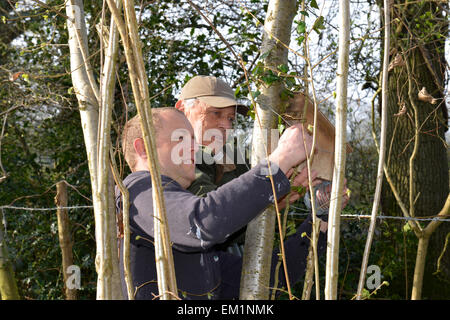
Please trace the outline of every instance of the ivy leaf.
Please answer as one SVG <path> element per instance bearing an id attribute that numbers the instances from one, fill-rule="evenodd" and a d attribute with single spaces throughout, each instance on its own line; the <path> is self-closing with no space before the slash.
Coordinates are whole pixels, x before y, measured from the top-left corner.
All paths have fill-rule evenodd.
<path id="1" fill-rule="evenodd" d="M 319 16 L 314 23 L 313 28 L 313 30 L 319 34 L 322 32 L 319 30 L 323 30 L 325 29 L 324 22 L 324 18 L 323 16 Z"/>
<path id="2" fill-rule="evenodd" d="M 305 15 L 303 16 L 309 17 L 309 15 L 307 11 L 300 11 L 300 14 Z"/>
<path id="3" fill-rule="evenodd" d="M 316 1 L 317 0 L 311 0 L 310 6 L 313 8 L 318 9 L 319 9 L 319 7 Z"/>
<path id="4" fill-rule="evenodd" d="M 306 23 L 303 21 L 299 21 L 301 22 L 298 22 L 297 28 L 297 32 L 300 34 L 301 34 L 305 33 L 306 29 Z"/>
<path id="5" fill-rule="evenodd" d="M 277 66 L 277 69 L 281 72 L 286 74 L 287 72 L 288 74 L 288 66 L 284 64 L 281 64 Z"/>

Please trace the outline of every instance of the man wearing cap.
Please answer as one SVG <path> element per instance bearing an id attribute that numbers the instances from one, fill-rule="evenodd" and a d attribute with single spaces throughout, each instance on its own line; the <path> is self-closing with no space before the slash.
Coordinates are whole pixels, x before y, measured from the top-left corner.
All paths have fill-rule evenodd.
<path id="1" fill-rule="evenodd" d="M 241 152 L 237 152 L 237 146 L 226 144 L 229 134 L 232 129 L 237 112 L 246 115 L 248 107 L 238 104 L 234 97 L 234 93 L 230 86 L 222 80 L 212 76 L 195 76 L 185 84 L 175 107 L 183 112 L 193 126 L 197 142 L 202 147 L 196 156 L 196 179 L 188 190 L 199 196 L 203 196 L 209 192 L 239 176 L 250 169 L 250 166 Z"/>

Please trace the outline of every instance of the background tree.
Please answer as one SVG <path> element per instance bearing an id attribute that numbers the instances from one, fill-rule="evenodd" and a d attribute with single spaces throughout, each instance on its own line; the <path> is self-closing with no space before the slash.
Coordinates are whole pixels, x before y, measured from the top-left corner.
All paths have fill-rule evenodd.
<path id="1" fill-rule="evenodd" d="M 445 40 L 448 33 L 448 21 L 446 15 L 447 5 L 440 1 L 432 1 L 412 3 L 405 1 L 394 1 L 391 9 L 391 16 L 395 22 L 391 29 L 391 44 L 389 76 L 389 95 L 387 109 L 388 113 L 386 166 L 394 186 L 398 190 L 400 197 L 412 216 L 422 217 L 433 216 L 440 212 L 449 194 L 449 182 L 447 152 L 445 133 L 447 129 L 448 114 L 444 95 L 446 64 L 444 55 Z M 424 282 L 424 298 L 436 298 L 444 293 L 449 294 L 450 256 L 445 254 L 438 277 L 432 275 L 436 268 L 437 259 L 443 248 L 445 237 L 450 230 L 450 224 L 441 225 L 431 238 L 428 253 L 426 278 Z M 394 215 L 401 214 L 394 196 L 389 185 L 385 183 L 383 190 L 382 205 L 385 214 Z"/>

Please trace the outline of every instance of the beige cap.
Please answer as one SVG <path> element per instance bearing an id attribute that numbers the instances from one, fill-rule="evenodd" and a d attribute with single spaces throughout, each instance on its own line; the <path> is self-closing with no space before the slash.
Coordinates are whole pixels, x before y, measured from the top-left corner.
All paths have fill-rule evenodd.
<path id="1" fill-rule="evenodd" d="M 178 100 L 183 100 L 196 98 L 212 107 L 221 108 L 236 106 L 239 113 L 246 115 L 248 110 L 247 106 L 238 103 L 235 98 L 232 88 L 224 81 L 213 76 L 204 76 L 200 75 L 194 77 L 187 82 L 182 89 Z"/>

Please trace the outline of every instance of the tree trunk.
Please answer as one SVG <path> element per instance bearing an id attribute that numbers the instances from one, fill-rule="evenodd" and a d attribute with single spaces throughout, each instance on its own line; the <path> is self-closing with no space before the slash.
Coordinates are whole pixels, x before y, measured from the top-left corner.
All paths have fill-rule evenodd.
<path id="1" fill-rule="evenodd" d="M 10 261 L 7 247 L 3 231 L 5 228 L 3 222 L 3 212 L 4 211 L 0 210 L 0 298 L 3 300 L 18 300 L 20 299 L 12 265 L 11 261 Z"/>
<path id="2" fill-rule="evenodd" d="M 70 234 L 70 222 L 67 210 L 62 207 L 67 207 L 68 202 L 67 187 L 65 181 L 61 181 L 56 184 L 57 192 L 55 199 L 55 203 L 58 208 L 57 212 L 58 228 L 58 234 L 62 257 L 62 261 L 63 275 L 66 299 L 69 300 L 77 300 L 77 288 L 68 288 L 67 283 L 68 278 L 67 271 L 69 266 L 73 265 L 73 261 L 72 242 Z"/>
<path id="3" fill-rule="evenodd" d="M 386 119 L 387 111 L 382 111 L 381 127 L 379 149 L 379 157 L 376 181 L 376 185 L 371 215 L 371 219 L 366 242 L 361 268 L 358 286 L 356 299 L 360 301 L 365 283 L 366 276 L 369 257 L 374 234 L 375 230 L 378 211 L 380 203 L 381 194 L 381 190 L 383 182 L 385 162 L 386 140 L 387 118 Z M 383 68 L 382 75 L 382 108 L 387 105 L 388 81 L 389 54 L 390 48 L 390 10 L 384 10 L 384 53 L 382 63 Z M 385 7 L 388 7 L 389 0 L 384 0 Z M 376 141 L 376 136 L 373 137 Z"/>
<path id="4" fill-rule="evenodd" d="M 114 20 L 117 26 L 123 43 L 126 59 L 129 69 L 130 78 L 134 97 L 138 113 L 141 119 L 141 126 L 146 153 L 148 157 L 148 165 L 151 177 L 152 191 L 152 195 L 154 207 L 154 235 L 155 257 L 159 295 L 161 299 L 165 300 L 178 299 L 178 294 L 169 230 L 166 215 L 159 163 L 156 150 L 155 131 L 152 120 L 150 101 L 148 90 L 148 79 L 146 75 L 142 54 L 141 43 L 138 34 L 138 28 L 133 1 L 124 0 L 124 4 L 125 22 L 121 17 L 119 12 L 116 6 L 112 0 L 107 0 L 110 9 Z"/>
<path id="5" fill-rule="evenodd" d="M 330 299 L 337 300 L 338 275 L 339 251 L 340 229 L 340 217 L 342 205 L 342 193 L 344 183 L 345 167 L 347 145 L 346 138 L 347 114 L 347 91 L 349 55 L 350 19 L 349 0 L 339 0 L 339 14 L 340 18 L 339 29 L 339 43 L 337 79 L 336 123 L 335 156 L 332 185 L 328 224 L 328 237 L 325 286 L 325 299 L 330 300 Z"/>
<path id="6" fill-rule="evenodd" d="M 274 236 L 275 218 L 276 214 L 274 209 L 271 205 L 259 216 L 249 223 L 246 234 L 241 280 L 240 299 L 250 300 L 269 299 L 269 292 L 270 270 Z M 263 41 L 260 53 L 269 53 L 264 62 L 265 67 L 274 70 L 281 64 L 287 65 L 287 49 L 282 44 L 289 45 L 290 41 L 292 21 L 296 13 L 297 0 L 271 0 L 268 6 L 264 28 Z M 271 140 L 271 130 L 277 127 L 277 116 L 271 108 L 280 114 L 285 107 L 280 97 L 281 92 L 284 88 L 282 84 L 278 82 L 268 87 L 259 87 L 261 94 L 258 98 L 256 109 L 256 118 L 253 131 L 252 152 L 252 166 L 256 165 L 259 161 L 267 157 L 271 152 L 270 148 L 273 144 Z"/>
<path id="7" fill-rule="evenodd" d="M 414 216 L 425 216 L 436 215 L 442 208 L 449 192 L 449 178 L 446 146 L 444 142 L 447 123 L 447 110 L 444 99 L 444 76 L 445 70 L 444 47 L 448 26 L 447 17 L 443 15 L 445 3 L 429 2 L 412 2 L 396 0 L 395 5 L 390 7 L 392 19 L 396 21 L 390 33 L 391 47 L 391 60 L 398 63 L 391 63 L 389 78 L 389 94 L 386 108 L 388 121 L 386 166 L 393 183 L 410 214 Z M 445 236 L 450 230 L 450 224 L 443 224 L 429 240 L 429 257 L 425 267 L 424 296 L 428 298 L 441 298 L 450 296 L 450 288 L 446 283 L 430 274 L 435 271 L 437 258 L 442 250 Z M 400 211 L 388 184 L 383 187 L 382 206 L 385 215 L 400 215 Z M 450 255 L 447 255 L 442 262 L 442 276 L 448 282 L 450 278 Z M 429 94 L 428 98 L 419 99 L 419 93 L 424 87 Z"/>
<path id="8" fill-rule="evenodd" d="M 109 37 L 108 41 L 101 41 L 106 43 L 105 56 L 100 86 L 100 103 L 101 107 L 99 128 L 98 145 L 98 176 L 97 195 L 100 205 L 100 209 L 96 214 L 97 220 L 99 224 L 99 234 L 102 237 L 96 240 L 99 246 L 98 255 L 101 270 L 99 274 L 102 274 L 104 278 L 102 291 L 103 289 L 105 293 L 104 299 L 123 299 L 119 269 L 117 234 L 114 195 L 114 183 L 110 166 L 111 133 L 112 113 L 114 105 L 115 81 L 119 34 L 112 18 L 109 29 Z M 120 7 L 120 1 L 116 1 Z"/>
<path id="9" fill-rule="evenodd" d="M 96 269 L 98 274 L 97 287 L 97 299 L 119 299 L 122 295 L 118 273 L 113 273 L 118 267 L 118 260 L 117 255 L 112 255 L 118 246 L 115 238 L 116 228 L 112 221 L 115 221 L 115 212 L 112 208 L 113 199 L 109 184 L 111 174 L 109 164 L 111 111 L 114 93 L 115 61 L 118 45 L 118 37 L 113 27 L 111 29 L 103 73 L 104 76 L 101 89 L 101 97 L 88 59 L 89 53 L 87 42 L 87 33 L 84 15 L 83 4 L 82 0 L 72 0 L 67 2 L 66 9 L 67 16 L 71 19 L 67 22 L 69 34 L 69 42 L 72 82 L 78 100 L 90 174 L 94 208 L 96 243 L 97 247 L 96 262 Z M 99 107 L 102 103 L 102 115 L 99 124 Z"/>

